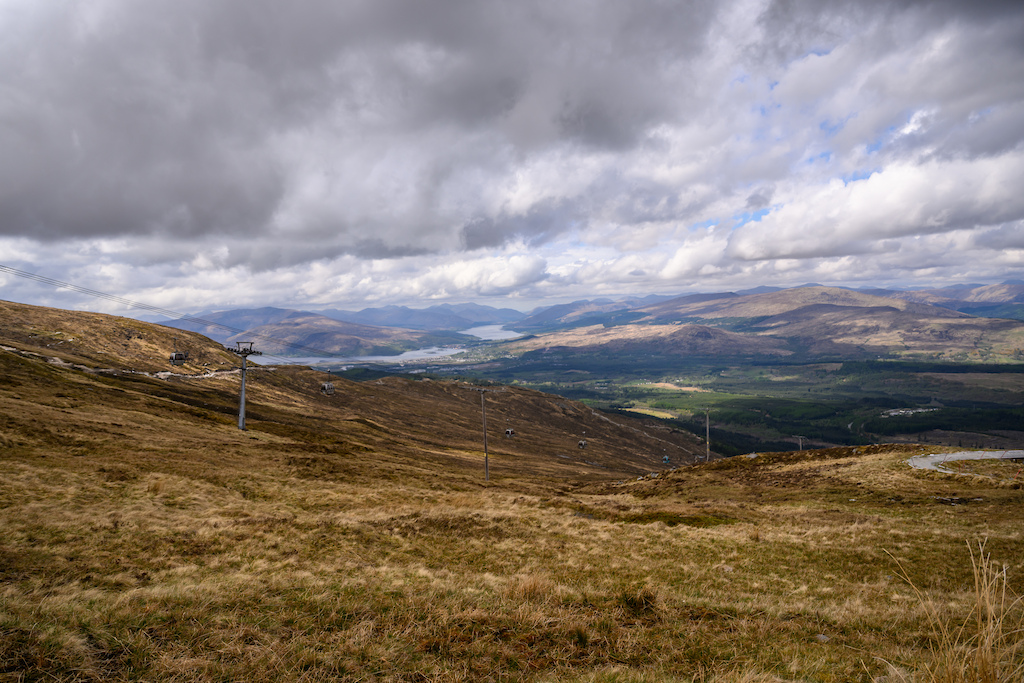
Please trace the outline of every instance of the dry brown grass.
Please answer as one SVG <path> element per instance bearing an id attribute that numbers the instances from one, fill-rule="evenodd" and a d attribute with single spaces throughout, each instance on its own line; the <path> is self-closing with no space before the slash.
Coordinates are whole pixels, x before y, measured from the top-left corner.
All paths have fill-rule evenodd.
<path id="1" fill-rule="evenodd" d="M 1013 683 L 1024 679 L 1024 602 L 1009 591 L 1006 565 L 995 565 L 985 549 L 985 541 L 978 541 L 976 547 L 967 543 L 974 581 L 973 602 L 967 615 L 958 614 L 918 589 L 900 568 L 925 610 L 933 633 L 932 648 L 934 657 L 917 672 L 907 673 L 907 668 L 891 666 L 893 680 L 908 682 L 926 681 L 932 683 Z"/>
<path id="2" fill-rule="evenodd" d="M 976 624 L 974 574 L 963 541 L 986 537 L 984 562 L 1005 563 L 1004 586 L 1024 569 L 1021 490 L 987 480 L 913 471 L 902 462 L 917 449 L 891 446 L 784 454 L 716 462 L 636 480 L 636 452 L 650 442 L 624 429 L 621 445 L 595 443 L 593 450 L 564 459 L 554 436 L 591 417 L 576 404 L 521 391 L 494 398 L 494 416 L 545 421 L 549 434 L 530 434 L 492 450 L 492 482 L 483 482 L 477 446 L 479 396 L 456 385 L 390 380 L 359 385 L 339 381 L 338 401 L 324 402 L 305 370 L 254 373 L 250 432 L 234 428 L 232 378 L 167 382 L 143 377 L 107 377 L 51 366 L 5 351 L 0 360 L 0 679 L 79 681 L 459 681 L 868 681 L 889 675 L 886 660 L 919 677 L 942 666 L 929 605 L 949 624 Z M 1020 605 L 992 601 L 1010 648 Z"/>

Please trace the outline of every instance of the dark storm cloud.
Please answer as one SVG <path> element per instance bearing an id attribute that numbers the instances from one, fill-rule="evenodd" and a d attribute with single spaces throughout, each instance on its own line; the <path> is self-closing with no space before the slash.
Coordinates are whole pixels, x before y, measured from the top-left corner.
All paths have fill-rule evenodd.
<path id="1" fill-rule="evenodd" d="M 665 88 L 678 92 L 680 84 L 666 82 L 669 72 L 700 49 L 711 11 L 706 3 L 678 4 L 447 2 L 309 2 L 296 5 L 251 0 L 214 3 L 176 0 L 159 2 L 23 3 L 6 11 L 0 69 L 5 75 L 0 109 L 5 125 L 0 133 L 0 232 L 42 239 L 140 234 L 254 236 L 269 228 L 288 194 L 304 181 L 278 147 L 288 135 L 305 134 L 345 153 L 345 140 L 371 135 L 429 137 L 435 128 L 483 129 L 525 151 L 570 141 L 596 148 L 622 149 L 633 144 L 647 126 L 678 114 Z M 337 190 L 335 216 L 339 225 L 353 222 L 344 207 L 349 197 Z M 393 249 L 404 250 L 401 228 L 381 238 Z M 395 217 L 413 233 L 418 221 Z"/>
<path id="2" fill-rule="evenodd" d="M 559 234 L 580 221 L 584 214 L 580 207 L 567 202 L 546 201 L 536 205 L 523 215 L 500 215 L 496 218 L 480 217 L 470 221 L 461 228 L 462 238 L 465 248 L 471 250 L 499 246 L 512 239 L 519 239 L 526 243 L 542 242 L 554 235 Z"/>

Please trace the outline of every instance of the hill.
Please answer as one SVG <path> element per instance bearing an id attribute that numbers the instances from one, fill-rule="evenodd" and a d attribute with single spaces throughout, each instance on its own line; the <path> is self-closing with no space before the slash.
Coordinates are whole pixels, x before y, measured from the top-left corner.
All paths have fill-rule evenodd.
<path id="1" fill-rule="evenodd" d="M 325 315 L 298 310 L 264 307 L 257 309 L 237 309 L 225 311 L 201 313 L 187 318 L 164 321 L 167 326 L 198 332 L 221 343 L 233 344 L 237 341 L 256 341 L 259 349 L 268 353 L 288 356 L 397 354 L 406 350 L 436 345 L 453 345 L 469 341 L 474 338 L 455 334 L 429 334 L 419 330 L 390 327 L 383 327 L 340 321 Z"/>
<path id="2" fill-rule="evenodd" d="M 901 311 L 912 310 L 913 304 L 904 301 L 832 287 L 808 286 L 764 293 L 741 295 L 732 294 L 685 296 L 639 310 L 646 315 L 642 320 L 654 322 L 670 322 L 695 317 L 709 319 L 721 319 L 762 318 L 784 314 L 811 306 L 823 305 L 864 309 L 879 308 L 894 308 Z M 943 309 L 937 314 L 957 317 L 956 313 Z"/>
<path id="3" fill-rule="evenodd" d="M 200 334 L 125 318 L 94 313 L 71 311 L 0 301 L 0 343 L 14 349 L 30 353 L 56 367 L 75 366 L 90 372 L 129 373 L 133 372 L 156 373 L 169 370 L 168 356 L 175 350 L 189 353 L 189 360 L 183 369 L 192 372 L 225 370 L 233 367 L 237 361 L 236 357 Z"/>
<path id="4" fill-rule="evenodd" d="M 1024 320 L 1024 284 L 1016 280 L 999 284 L 987 285 L 962 285 L 931 289 L 906 291 L 890 290 L 877 290 L 873 292 L 881 295 L 939 306 L 978 316 Z"/>
<path id="5" fill-rule="evenodd" d="M 7 411 L 8 416 L 25 415 L 23 426 L 36 420 L 35 410 L 49 414 L 43 424 L 54 418 L 47 402 L 68 403 L 84 412 L 61 418 L 59 431 L 76 432 L 84 450 L 100 449 L 106 438 L 93 443 L 93 428 L 109 419 L 116 406 L 140 404 L 116 419 L 123 423 L 119 433 L 159 416 L 170 421 L 162 430 L 180 435 L 204 433 L 217 424 L 231 441 L 238 394 L 237 357 L 197 334 L 122 318 L 0 302 L 0 343 L 4 348 L 8 386 L 19 386 L 20 401 Z M 368 383 L 352 382 L 298 366 L 261 366 L 250 369 L 247 399 L 250 431 L 289 436 L 295 448 L 330 443 L 342 453 L 361 452 L 380 457 L 397 457 L 481 464 L 480 394 L 464 383 L 392 377 Z M 688 460 L 704 450 L 691 435 L 618 418 L 612 420 L 582 405 L 554 396 L 516 387 L 494 387 L 485 394 L 495 472 L 507 466 L 576 477 L 603 472 L 623 474 L 647 472 L 660 462 L 667 448 L 676 459 Z M 171 367 L 166 360 L 175 343 L 191 355 L 182 368 Z M 321 384 L 330 378 L 338 392 L 329 398 L 320 393 Z M 29 401 L 26 393 L 32 385 L 39 400 Z M 584 433 L 588 444 L 584 452 L 576 447 Z M 501 438 L 507 428 L 516 430 L 514 439 Z"/>
<path id="6" fill-rule="evenodd" d="M 602 332 L 589 343 L 595 349 L 612 349 L 604 339 L 611 336 L 651 345 L 666 337 L 665 326 L 687 324 L 713 326 L 736 334 L 715 336 L 705 331 L 702 345 L 685 344 L 679 348 L 684 353 L 736 355 L 794 353 L 845 358 L 922 354 L 952 358 L 978 354 L 1012 359 L 1024 345 L 1024 322 L 979 318 L 942 307 L 837 288 L 810 286 L 792 289 L 744 295 L 729 293 L 685 296 L 629 311 L 627 317 L 605 320 L 603 327 L 620 332 Z M 584 346 L 579 329 L 571 332 L 554 330 L 532 344 L 551 346 Z M 594 333 L 600 328 L 593 326 L 586 329 Z M 737 334 L 747 338 L 742 344 Z"/>
<path id="7" fill-rule="evenodd" d="M 368 308 L 355 312 L 338 309 L 324 309 L 318 313 L 337 320 L 370 325 L 434 331 L 458 331 L 481 325 L 509 323 L 521 319 L 525 315 L 516 310 L 508 308 L 497 308 L 468 303 L 466 304 L 445 304 L 419 309 L 396 305 L 374 308 Z"/>
<path id="8" fill-rule="evenodd" d="M 781 340 L 737 333 L 704 325 L 623 325 L 608 327 L 602 325 L 579 327 L 509 342 L 501 347 L 511 353 L 532 353 L 549 354 L 569 350 L 579 352 L 600 354 L 611 357 L 636 357 L 653 354 L 671 356 L 729 357 L 746 356 L 785 356 L 791 353 Z"/>
<path id="9" fill-rule="evenodd" d="M 611 319 L 618 320 L 623 319 L 622 314 L 626 314 L 633 309 L 649 305 L 667 298 L 662 296 L 652 295 L 642 298 L 630 297 L 615 301 L 605 299 L 593 300 L 582 300 L 569 303 L 542 307 L 533 311 L 527 316 L 513 322 L 509 327 L 522 332 L 540 332 L 565 327 L 594 325 Z"/>
<path id="10" fill-rule="evenodd" d="M 919 447 L 882 445 L 742 457 L 644 474 L 664 448 L 689 453 L 700 449 L 693 437 L 618 416 L 611 419 L 557 396 L 497 385 L 484 395 L 491 438 L 491 480 L 481 477 L 480 386 L 394 377 L 359 383 L 336 379 L 333 397 L 317 391 L 326 375 L 296 366 L 255 367 L 249 375 L 250 430 L 240 432 L 233 421 L 239 379 L 231 355 L 197 335 L 123 319 L 3 303 L 0 317 L 0 674 L 12 680 L 113 681 L 151 680 L 352 681 L 482 680 L 587 682 L 704 680 L 714 683 L 904 679 L 974 658 L 979 643 L 999 643 L 992 660 L 1006 673 L 1021 665 L 1021 604 L 1009 604 L 995 618 L 975 622 L 971 611 L 1024 569 L 1019 521 L 1024 505 L 1014 470 L 985 462 L 974 478 L 913 470 L 904 463 Z M 192 362 L 170 373 L 164 358 L 174 337 L 189 346 Z M 965 623 L 985 630 L 944 646 L 933 630 Z M 980 591 L 973 589 L 972 559 L 979 563 Z M 501 437 L 507 423 L 517 430 L 512 440 Z M 589 446 L 574 447 L 584 427 Z"/>
<path id="11" fill-rule="evenodd" d="M 222 311 L 205 311 L 186 318 L 160 321 L 163 325 L 189 331 L 197 332 L 220 343 L 226 343 L 231 336 L 258 326 L 275 323 L 297 312 L 291 309 L 284 309 L 272 307 L 264 307 L 256 309 L 237 309 Z"/>
<path id="12" fill-rule="evenodd" d="M 455 345 L 471 341 L 472 337 L 457 334 L 429 333 L 421 331 L 389 327 L 379 327 L 339 321 L 322 315 L 300 311 L 294 311 L 273 322 L 256 326 L 226 338 L 228 343 L 258 340 L 260 350 L 277 355 L 336 355 L 345 356 L 374 355 L 394 355 L 406 350 L 439 345 Z"/>

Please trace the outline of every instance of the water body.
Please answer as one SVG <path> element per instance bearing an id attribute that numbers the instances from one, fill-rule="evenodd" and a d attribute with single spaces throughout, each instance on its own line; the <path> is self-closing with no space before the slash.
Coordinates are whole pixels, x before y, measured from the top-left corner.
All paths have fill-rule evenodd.
<path id="1" fill-rule="evenodd" d="M 417 361 L 450 356 L 465 350 L 457 347 L 434 347 L 412 350 L 396 355 L 387 355 L 344 357 L 339 356 L 325 357 L 287 357 L 286 364 L 307 365 L 372 362 L 383 363 L 400 363 L 408 361 Z M 282 364 L 281 357 L 269 358 L 257 356 L 250 356 L 248 361 L 267 365 Z"/>
<path id="2" fill-rule="evenodd" d="M 474 336 L 487 341 L 505 340 L 517 338 L 524 335 L 510 330 L 505 330 L 501 324 L 491 325 L 480 326 L 461 331 L 462 334 Z"/>
<path id="3" fill-rule="evenodd" d="M 454 355 L 466 350 L 460 347 L 443 347 L 434 346 L 425 348 L 407 351 L 397 355 L 387 355 L 342 357 L 338 356 L 326 357 L 287 357 L 287 364 L 304 365 L 334 364 L 343 363 L 371 363 L 400 364 L 406 362 L 430 360 Z M 522 336 L 520 333 L 504 330 L 502 325 L 485 325 L 464 330 L 460 332 L 487 341 L 513 339 Z M 249 362 L 266 365 L 281 364 L 280 357 L 272 358 L 257 356 L 249 356 Z"/>

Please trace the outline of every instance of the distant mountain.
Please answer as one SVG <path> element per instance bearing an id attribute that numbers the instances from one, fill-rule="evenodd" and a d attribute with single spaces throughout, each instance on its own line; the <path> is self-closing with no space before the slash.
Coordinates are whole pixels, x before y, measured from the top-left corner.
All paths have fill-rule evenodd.
<path id="1" fill-rule="evenodd" d="M 282 319 L 252 328 L 227 340 L 229 344 L 239 341 L 258 341 L 257 348 L 267 353 L 278 355 L 309 356 L 338 354 L 344 356 L 397 354 L 406 350 L 444 344 L 455 344 L 472 340 L 467 336 L 452 334 L 441 336 L 416 330 L 387 327 L 378 327 L 340 321 L 318 314 L 302 311 L 294 311 Z"/>
<path id="2" fill-rule="evenodd" d="M 443 304 L 430 307 L 426 310 L 448 311 L 465 319 L 477 325 L 498 324 L 510 323 L 521 319 L 526 316 L 523 312 L 510 308 L 497 308 L 470 303 L 462 304 Z"/>
<path id="3" fill-rule="evenodd" d="M 421 330 L 457 330 L 472 327 L 475 323 L 467 318 L 451 313 L 418 309 L 392 305 L 379 308 L 370 308 L 355 312 L 333 309 L 326 309 L 319 312 L 321 315 L 344 322 L 383 327 L 396 327 Z"/>
<path id="4" fill-rule="evenodd" d="M 519 350 L 543 353 L 571 352 L 600 354 L 611 357 L 633 358 L 642 355 L 718 357 L 757 356 L 786 356 L 791 354 L 785 340 L 734 332 L 704 325 L 644 325 L 627 324 L 611 327 L 598 326 L 574 328 L 531 337 L 521 341 L 510 342 L 510 346 Z M 629 360 L 623 360 L 623 365 L 628 365 Z"/>
<path id="5" fill-rule="evenodd" d="M 235 335 L 255 327 L 275 323 L 299 311 L 269 307 L 255 309 L 240 309 L 221 311 L 206 311 L 182 319 L 160 321 L 161 325 L 199 333 L 222 344 Z"/>
<path id="6" fill-rule="evenodd" d="M 337 355 L 383 355 L 396 354 L 409 349 L 440 345 L 453 345 L 470 341 L 472 337 L 455 334 L 430 334 L 420 330 L 391 327 L 382 327 L 336 320 L 320 314 L 304 311 L 265 307 L 258 309 L 243 309 L 215 312 L 204 312 L 188 318 L 162 322 L 166 326 L 200 333 L 222 344 L 231 345 L 238 341 L 254 341 L 258 350 L 275 355 L 296 356 Z"/>
<path id="7" fill-rule="evenodd" d="M 446 331 L 456 331 L 489 324 L 504 324 L 518 320 L 525 316 L 522 312 L 509 308 L 497 308 L 469 303 L 465 304 L 445 304 L 433 306 L 423 309 L 415 309 L 404 306 L 389 306 L 374 308 L 367 308 L 356 312 L 339 309 L 324 309 L 319 314 L 339 321 L 386 327 L 399 327 L 407 329 Z"/>
<path id="8" fill-rule="evenodd" d="M 757 294 L 739 295 L 732 293 L 713 295 L 690 295 L 681 297 L 639 310 L 645 322 L 657 323 L 690 321 L 696 318 L 719 319 L 744 319 L 774 316 L 810 306 L 820 305 L 869 308 L 878 307 L 890 307 L 901 311 L 917 305 L 906 301 L 837 288 L 820 287 L 802 287 Z M 957 315 L 942 309 L 936 315 Z"/>
<path id="9" fill-rule="evenodd" d="M 693 355 L 773 355 L 791 353 L 851 358 L 893 354 L 922 353 L 942 357 L 1018 356 L 1024 345 L 1024 322 L 974 317 L 951 309 L 904 299 L 832 287 L 810 286 L 753 294 L 722 293 L 685 295 L 653 305 L 617 312 L 598 321 L 592 312 L 599 308 L 589 301 L 551 308 L 516 324 L 517 330 L 526 322 L 550 326 L 533 339 L 518 343 L 521 348 L 570 347 L 598 352 L 643 353 L 679 353 Z"/>
<path id="10" fill-rule="evenodd" d="M 583 300 L 534 309 L 531 314 L 513 323 L 509 327 L 522 332 L 532 332 L 570 326 L 601 324 L 622 324 L 629 321 L 629 316 L 615 315 L 638 308 L 655 304 L 672 297 L 653 295 L 640 298 L 627 298 L 616 301 L 607 299 Z"/>
<path id="11" fill-rule="evenodd" d="M 1005 283 L 998 285 L 959 285 L 927 291 L 859 290 L 809 285 L 787 289 L 758 288 L 744 292 L 701 293 L 670 297 L 583 300 L 539 308 L 526 315 L 518 311 L 471 304 L 443 304 L 419 310 L 397 305 L 356 311 L 330 310 L 316 313 L 271 307 L 206 313 L 163 324 L 199 332 L 223 343 L 265 338 L 265 350 L 275 354 L 310 355 L 287 345 L 315 348 L 326 354 L 357 355 L 397 353 L 410 348 L 464 343 L 471 340 L 453 332 L 487 324 L 499 324 L 538 336 L 542 344 L 580 346 L 589 335 L 589 345 L 613 351 L 623 343 L 640 344 L 652 353 L 773 354 L 788 352 L 857 357 L 895 353 L 970 354 L 986 349 L 1002 354 L 1024 348 L 1024 325 L 1012 318 L 1024 315 L 1024 283 Z M 755 343 L 740 343 L 739 337 L 697 335 L 695 330 L 679 331 L 685 325 L 703 326 L 763 340 Z M 616 334 L 601 335 L 601 329 L 617 329 Z M 661 326 L 676 326 L 675 331 L 660 330 Z"/>
<path id="12" fill-rule="evenodd" d="M 1024 320 L 1024 282 L 1012 280 L 999 284 L 990 285 L 974 284 L 957 285 L 941 288 L 903 291 L 895 290 L 861 290 L 884 296 L 935 305 L 981 317 Z"/>
<path id="13" fill-rule="evenodd" d="M 744 290 L 740 290 L 736 293 L 740 295 L 753 294 L 759 294 L 780 291 L 785 288 L 770 286 L 760 286 Z"/>

